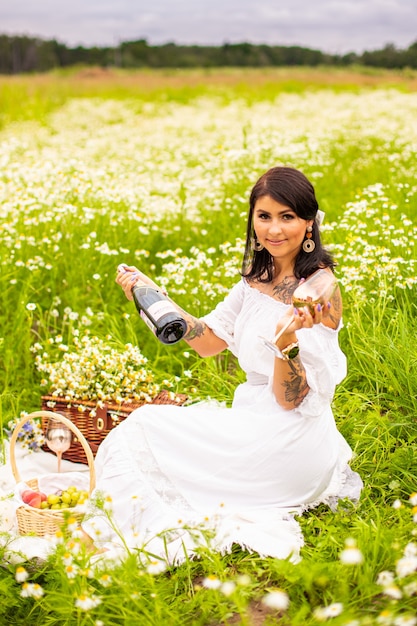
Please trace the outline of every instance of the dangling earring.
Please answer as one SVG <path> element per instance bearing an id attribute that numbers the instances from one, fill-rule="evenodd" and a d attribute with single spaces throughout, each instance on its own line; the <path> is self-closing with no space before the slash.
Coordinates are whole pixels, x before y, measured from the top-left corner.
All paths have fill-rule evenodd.
<path id="1" fill-rule="evenodd" d="M 264 248 L 264 246 L 257 240 L 256 236 L 251 238 L 251 249 L 256 252 L 259 252 L 263 250 Z"/>
<path id="2" fill-rule="evenodd" d="M 312 226 L 308 226 L 306 230 L 306 238 L 303 243 L 302 246 L 303 250 L 307 253 L 311 253 L 315 248 L 315 243 L 312 239 Z"/>

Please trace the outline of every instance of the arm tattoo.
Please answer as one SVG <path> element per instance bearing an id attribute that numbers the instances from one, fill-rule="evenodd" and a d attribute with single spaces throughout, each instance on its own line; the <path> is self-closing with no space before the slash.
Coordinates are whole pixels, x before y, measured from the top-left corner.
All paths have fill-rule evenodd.
<path id="1" fill-rule="evenodd" d="M 340 321 L 342 310 L 342 303 L 341 294 L 339 289 L 337 289 L 333 296 L 331 302 L 331 306 L 329 314 L 329 318 L 331 321 L 334 328 L 338 327 Z"/>
<path id="2" fill-rule="evenodd" d="M 292 296 L 299 282 L 298 280 L 292 277 L 286 276 L 280 283 L 274 286 L 273 291 L 273 296 L 279 300 L 290 305 Z"/>
<path id="3" fill-rule="evenodd" d="M 183 338 L 185 340 L 191 341 L 194 339 L 202 336 L 207 328 L 207 325 L 199 319 L 192 316 L 183 309 L 169 298 L 184 317 L 186 321 L 187 325 L 187 330 Z"/>
<path id="4" fill-rule="evenodd" d="M 189 341 L 202 336 L 207 328 L 206 324 L 198 319 L 188 316 L 187 321 L 187 330 L 183 338 Z"/>
<path id="5" fill-rule="evenodd" d="M 306 380 L 303 366 L 299 357 L 296 357 L 295 359 L 288 361 L 291 371 L 289 376 L 289 380 L 284 380 L 282 384 L 285 389 L 285 400 L 289 403 L 295 404 L 293 406 L 298 406 L 306 396 L 309 390 L 309 387 Z"/>

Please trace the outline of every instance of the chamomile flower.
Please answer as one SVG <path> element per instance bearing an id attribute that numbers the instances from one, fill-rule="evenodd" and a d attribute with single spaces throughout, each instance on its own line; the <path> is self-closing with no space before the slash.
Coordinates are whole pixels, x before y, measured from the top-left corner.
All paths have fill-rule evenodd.
<path id="1" fill-rule="evenodd" d="M 383 593 L 388 596 L 394 599 L 401 599 L 403 594 L 402 593 L 401 589 L 394 583 L 390 584 L 383 587 Z"/>
<path id="2" fill-rule="evenodd" d="M 90 596 L 84 593 L 76 598 L 75 602 L 75 606 L 80 609 L 84 611 L 88 611 L 97 607 L 101 603 L 101 599 L 95 595 Z"/>
<path id="3" fill-rule="evenodd" d="M 288 595 L 285 591 L 281 590 L 271 590 L 262 598 L 262 602 L 267 608 L 283 611 L 287 610 L 289 606 L 289 599 Z"/>
<path id="4" fill-rule="evenodd" d="M 44 594 L 44 590 L 40 585 L 36 583 L 32 583 L 24 582 L 21 589 L 20 595 L 27 598 L 32 597 L 37 600 L 41 598 Z"/>
<path id="5" fill-rule="evenodd" d="M 394 576 L 393 572 L 386 570 L 379 572 L 376 583 L 384 587 L 393 584 L 394 580 Z"/>
<path id="6" fill-rule="evenodd" d="M 108 587 L 109 586 L 112 584 L 112 578 L 109 574 L 105 573 L 103 574 L 102 574 L 98 580 L 100 584 L 104 587 Z"/>
<path id="7" fill-rule="evenodd" d="M 219 589 L 221 586 L 222 582 L 214 575 L 210 575 L 206 577 L 205 577 L 202 582 L 202 586 L 207 589 Z"/>
<path id="8" fill-rule="evenodd" d="M 314 611 L 314 617 L 319 621 L 325 621 L 330 618 L 336 617 L 342 613 L 343 609 L 343 603 L 333 603 L 329 605 L 324 607 L 317 607 Z"/>
<path id="9" fill-rule="evenodd" d="M 111 513 L 113 509 L 113 500 L 111 496 L 110 495 L 106 495 L 104 498 L 103 505 L 103 509 L 108 512 Z"/>
<path id="10" fill-rule="evenodd" d="M 397 561 L 396 566 L 396 573 L 399 578 L 403 578 L 417 571 L 417 556 L 411 555 L 409 556 L 405 556 Z"/>
<path id="11" fill-rule="evenodd" d="M 416 626 L 417 624 L 417 617 L 410 615 L 400 615 L 396 617 L 395 617 L 393 622 L 394 626 Z"/>
<path id="12" fill-rule="evenodd" d="M 417 504 L 417 492 L 413 492 L 410 496 L 409 499 L 409 503 L 410 501 L 411 505 L 416 506 Z"/>
<path id="13" fill-rule="evenodd" d="M 352 565 L 357 565 L 363 563 L 363 555 L 361 551 L 357 548 L 356 543 L 353 539 L 349 539 L 345 541 L 345 548 L 340 554 L 340 561 L 345 564 Z"/>
<path id="14" fill-rule="evenodd" d="M 227 597 L 231 596 L 234 592 L 236 589 L 236 583 L 233 581 L 226 581 L 221 584 L 219 588 L 222 593 Z"/>
<path id="15" fill-rule="evenodd" d="M 16 568 L 15 574 L 15 578 L 17 582 L 21 583 L 25 582 L 28 578 L 29 577 L 29 573 L 27 571 L 23 566 L 20 566 Z"/>
<path id="16" fill-rule="evenodd" d="M 151 560 L 146 566 L 146 570 L 149 574 L 156 575 L 157 575 L 165 571 L 167 566 L 166 562 L 162 560 Z"/>
<path id="17" fill-rule="evenodd" d="M 79 568 L 76 564 L 72 563 L 65 566 L 64 570 L 66 574 L 68 579 L 73 579 L 77 577 L 79 570 Z"/>
<path id="18" fill-rule="evenodd" d="M 73 561 L 73 556 L 71 552 L 65 552 L 62 558 L 64 565 L 67 566 L 72 565 Z"/>

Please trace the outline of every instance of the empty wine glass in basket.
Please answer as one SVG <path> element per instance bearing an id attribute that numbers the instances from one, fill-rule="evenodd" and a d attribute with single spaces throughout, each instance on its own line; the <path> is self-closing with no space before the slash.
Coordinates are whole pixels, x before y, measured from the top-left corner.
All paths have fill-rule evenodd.
<path id="1" fill-rule="evenodd" d="M 61 464 L 62 454 L 70 448 L 72 440 L 72 432 L 65 424 L 53 419 L 49 419 L 45 436 L 46 444 L 52 451 L 56 453 L 58 461 L 58 472 L 61 472 Z"/>

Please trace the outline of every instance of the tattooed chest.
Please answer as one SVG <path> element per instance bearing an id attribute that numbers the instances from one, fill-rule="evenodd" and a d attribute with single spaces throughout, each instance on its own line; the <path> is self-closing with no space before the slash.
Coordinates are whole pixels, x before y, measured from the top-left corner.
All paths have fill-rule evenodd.
<path id="1" fill-rule="evenodd" d="M 291 304 L 293 294 L 300 281 L 292 276 L 287 276 L 278 281 L 264 282 L 255 282 L 251 285 L 263 293 L 277 300 L 286 304 Z"/>
<path id="2" fill-rule="evenodd" d="M 272 291 L 271 295 L 278 300 L 287 304 L 290 304 L 292 301 L 292 296 L 295 290 L 299 283 L 299 281 L 293 277 L 286 277 L 276 284 L 272 286 Z"/>

